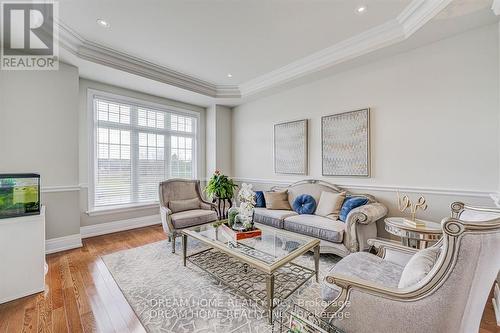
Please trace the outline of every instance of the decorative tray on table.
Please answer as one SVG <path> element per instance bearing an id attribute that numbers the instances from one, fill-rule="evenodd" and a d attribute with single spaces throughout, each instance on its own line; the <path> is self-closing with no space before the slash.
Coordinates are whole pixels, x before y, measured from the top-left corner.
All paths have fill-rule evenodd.
<path id="1" fill-rule="evenodd" d="M 218 226 L 224 233 L 235 241 L 251 238 L 258 237 L 262 235 L 262 231 L 254 226 L 252 230 L 235 230 L 231 228 L 228 224 L 228 220 L 224 220 L 219 223 L 218 222 Z"/>

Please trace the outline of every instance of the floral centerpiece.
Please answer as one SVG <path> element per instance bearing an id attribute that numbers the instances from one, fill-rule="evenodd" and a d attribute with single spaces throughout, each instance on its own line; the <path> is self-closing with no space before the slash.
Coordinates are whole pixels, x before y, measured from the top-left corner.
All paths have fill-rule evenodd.
<path id="1" fill-rule="evenodd" d="M 240 209 L 240 214 L 245 215 L 243 216 L 251 217 L 253 213 L 253 207 L 254 209 L 256 203 L 255 198 L 255 193 L 252 189 L 252 185 L 250 184 L 242 183 L 241 188 L 239 192 L 237 197 L 240 204 L 239 211 Z"/>
<path id="2" fill-rule="evenodd" d="M 235 216 L 233 226 L 232 224 L 233 229 L 238 230 L 253 230 L 253 220 L 252 222 L 253 209 L 255 205 L 255 193 L 252 189 L 252 185 L 244 183 L 241 186 L 237 196 L 237 198 L 240 203 L 238 210 L 238 214 Z"/>
<path id="3" fill-rule="evenodd" d="M 255 200 L 255 193 L 252 189 L 252 185 L 243 183 L 237 195 L 237 198 L 240 203 L 239 207 L 233 207 L 228 210 L 228 219 L 223 222 L 222 227 L 235 241 L 256 237 L 260 237 L 262 235 L 262 231 L 255 227 L 252 219 L 253 215 L 253 209 L 256 203 Z"/>

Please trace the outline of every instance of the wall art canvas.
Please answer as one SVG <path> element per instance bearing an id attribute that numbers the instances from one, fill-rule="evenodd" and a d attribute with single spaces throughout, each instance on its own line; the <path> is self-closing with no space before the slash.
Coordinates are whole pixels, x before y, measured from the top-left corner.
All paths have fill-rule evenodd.
<path id="1" fill-rule="evenodd" d="M 322 174 L 325 176 L 353 176 L 370 177 L 370 144 L 369 140 L 370 114 L 369 108 L 322 117 Z"/>
<path id="2" fill-rule="evenodd" d="M 274 127 L 274 165 L 275 173 L 282 174 L 295 174 L 306 175 L 308 171 L 308 122 L 306 118 L 305 120 L 301 120 L 277 124 Z"/>

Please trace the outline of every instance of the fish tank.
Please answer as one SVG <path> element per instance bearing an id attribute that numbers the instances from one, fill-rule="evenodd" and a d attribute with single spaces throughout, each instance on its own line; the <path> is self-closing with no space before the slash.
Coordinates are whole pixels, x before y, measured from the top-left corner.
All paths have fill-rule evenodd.
<path id="1" fill-rule="evenodd" d="M 30 215 L 40 215 L 40 176 L 37 174 L 0 174 L 0 219 L 5 218 L 16 217 Z"/>

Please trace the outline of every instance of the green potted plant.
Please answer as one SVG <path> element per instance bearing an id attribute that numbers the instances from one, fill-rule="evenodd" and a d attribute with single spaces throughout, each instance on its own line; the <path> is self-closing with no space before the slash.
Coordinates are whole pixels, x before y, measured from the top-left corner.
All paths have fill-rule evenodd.
<path id="1" fill-rule="evenodd" d="M 234 191 L 237 186 L 232 179 L 227 176 L 223 174 L 218 170 L 216 170 L 209 180 L 204 190 L 208 197 L 212 198 L 212 202 L 216 203 L 217 201 L 218 215 L 219 219 L 223 219 L 227 218 L 226 205 L 226 201 L 229 203 L 227 207 L 229 209 L 232 205 L 232 199 L 234 196 Z"/>

